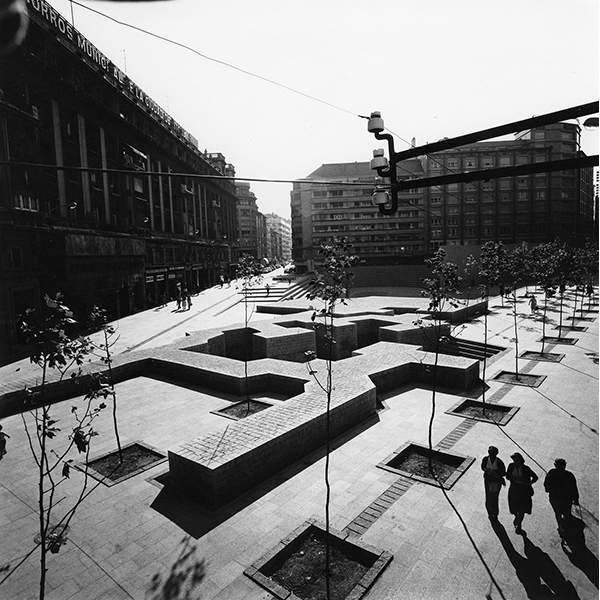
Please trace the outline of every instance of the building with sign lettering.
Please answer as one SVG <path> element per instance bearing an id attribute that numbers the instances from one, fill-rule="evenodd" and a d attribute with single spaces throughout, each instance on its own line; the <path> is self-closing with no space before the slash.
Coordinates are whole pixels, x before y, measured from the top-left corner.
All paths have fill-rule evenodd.
<path id="1" fill-rule="evenodd" d="M 191 177 L 236 174 L 221 154 L 199 151 L 197 141 L 45 0 L 27 0 L 31 23 L 24 45 L 0 62 L 0 160 L 50 165 L 46 168 L 11 164 L 0 167 L 0 363 L 15 358 L 20 350 L 15 318 L 26 308 L 36 304 L 42 294 L 61 290 L 70 304 L 83 308 L 92 304 L 104 305 L 115 318 L 161 303 L 175 294 L 178 281 L 194 291 L 217 282 L 220 274 L 230 272 L 237 260 L 237 225 L 235 184 L 231 181 Z"/>

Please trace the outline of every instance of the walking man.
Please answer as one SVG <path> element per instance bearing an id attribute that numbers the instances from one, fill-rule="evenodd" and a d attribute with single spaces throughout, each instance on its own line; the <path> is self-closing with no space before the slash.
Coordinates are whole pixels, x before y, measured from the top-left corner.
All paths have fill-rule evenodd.
<path id="1" fill-rule="evenodd" d="M 485 493 L 485 504 L 489 519 L 493 521 L 498 521 L 499 508 L 498 501 L 501 488 L 506 484 L 504 478 L 506 474 L 506 469 L 504 463 L 498 456 L 498 449 L 494 446 L 488 447 L 488 455 L 482 459 L 481 466 L 483 473 Z"/>
<path id="2" fill-rule="evenodd" d="M 265 286 L 266 292 L 266 296 L 269 297 L 270 291 L 270 285 L 267 283 Z"/>
<path id="3" fill-rule="evenodd" d="M 544 487 L 549 496 L 549 501 L 554 511 L 558 526 L 559 533 L 562 533 L 565 521 L 571 517 L 571 505 L 579 505 L 579 495 L 575 476 L 569 471 L 566 470 L 566 461 L 562 458 L 557 458 L 554 462 L 555 468 L 551 469 L 547 474 L 544 481 Z"/>

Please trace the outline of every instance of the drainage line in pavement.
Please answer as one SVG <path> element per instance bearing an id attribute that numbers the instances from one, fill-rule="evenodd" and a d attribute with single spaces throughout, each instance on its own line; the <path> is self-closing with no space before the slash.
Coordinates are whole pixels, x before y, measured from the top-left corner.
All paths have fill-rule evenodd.
<path id="1" fill-rule="evenodd" d="M 557 363 L 572 370 L 587 376 L 596 380 L 599 378 L 595 376 L 575 368 L 571 366 L 561 362 Z"/>
<path id="2" fill-rule="evenodd" d="M 572 418 L 576 420 L 585 427 L 589 429 L 598 436 L 598 431 L 594 428 L 590 426 L 573 414 L 571 413 L 559 404 L 546 395 L 535 388 L 532 388 L 533 390 L 546 399 L 558 408 L 564 412 Z"/>

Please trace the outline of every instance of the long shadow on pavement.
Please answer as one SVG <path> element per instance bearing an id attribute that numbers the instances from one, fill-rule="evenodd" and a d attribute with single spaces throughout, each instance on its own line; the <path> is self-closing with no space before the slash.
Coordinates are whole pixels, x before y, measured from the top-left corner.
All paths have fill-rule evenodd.
<path id="1" fill-rule="evenodd" d="M 209 510 L 197 501 L 182 494 L 173 486 L 169 484 L 168 472 L 158 477 L 164 486 L 151 505 L 152 508 L 177 525 L 193 538 L 198 539 L 281 484 L 289 480 L 299 473 L 325 456 L 326 449 L 324 445 L 320 447 L 237 498 L 216 510 Z M 331 447 L 332 451 L 349 441 L 354 437 L 379 422 L 379 415 L 374 415 L 357 426 L 349 430 L 331 441 Z"/>
<path id="2" fill-rule="evenodd" d="M 561 545 L 563 550 L 573 565 L 582 571 L 597 589 L 599 584 L 598 577 L 598 559 L 586 545 L 583 531 L 586 526 L 582 519 L 571 516 L 563 534 L 563 539 Z"/>
<path id="3" fill-rule="evenodd" d="M 548 554 L 535 545 L 527 536 L 524 531 L 522 535 L 524 542 L 524 556 L 516 550 L 505 529 L 500 522 L 492 523 L 492 528 L 500 541 L 515 571 L 517 577 L 523 586 L 528 598 L 535 600 L 581 600 L 572 584 L 566 579 Z"/>

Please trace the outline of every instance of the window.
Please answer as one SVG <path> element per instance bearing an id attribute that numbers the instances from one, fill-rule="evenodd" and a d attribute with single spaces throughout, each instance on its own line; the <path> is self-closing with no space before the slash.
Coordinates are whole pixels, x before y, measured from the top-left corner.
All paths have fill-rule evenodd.
<path id="1" fill-rule="evenodd" d="M 329 196 L 343 196 L 343 190 L 330 190 L 329 192 Z"/>
<path id="2" fill-rule="evenodd" d="M 446 162 L 447 167 L 450 168 L 457 168 L 458 166 L 458 160 L 456 159 L 448 159 Z"/>
<path id="3" fill-rule="evenodd" d="M 536 200 L 540 200 L 543 201 L 547 198 L 546 197 L 545 191 L 541 190 L 537 190 L 536 193 L 536 197 L 535 195 Z"/>
<path id="4" fill-rule="evenodd" d="M 441 200 L 442 199 L 438 196 L 432 196 L 431 199 L 431 203 L 434 204 L 439 204 Z"/>
<path id="5" fill-rule="evenodd" d="M 510 166 L 512 164 L 512 160 L 511 156 L 501 156 L 499 160 L 499 165 L 502 167 Z"/>
<path id="6" fill-rule="evenodd" d="M 464 159 L 464 164 L 465 168 L 474 168 L 476 165 L 476 159 L 472 157 L 469 157 Z"/>
<path id="7" fill-rule="evenodd" d="M 464 187 L 465 191 L 475 191 L 477 188 L 477 184 L 473 182 L 469 182 L 471 183 L 466 183 Z"/>
<path id="8" fill-rule="evenodd" d="M 439 218 L 431 218 L 430 220 L 430 224 L 433 225 L 440 225 L 441 221 L 441 219 Z"/>
<path id="9" fill-rule="evenodd" d="M 134 187 L 134 191 L 141 194 L 144 193 L 144 188 L 143 181 L 141 177 L 134 177 L 133 179 Z"/>
<path id="10" fill-rule="evenodd" d="M 431 232 L 431 236 L 434 237 L 441 237 L 441 229 L 432 229 Z"/>
<path id="11" fill-rule="evenodd" d="M 448 224 L 453 225 L 459 224 L 458 223 L 458 217 L 454 216 L 452 216 L 447 219 Z"/>
<path id="12" fill-rule="evenodd" d="M 19 210 L 35 212 L 39 211 L 39 202 L 38 198 L 33 197 L 26 193 L 16 193 L 14 199 L 14 207 Z"/>
<path id="13" fill-rule="evenodd" d="M 312 194 L 313 197 L 325 197 L 327 194 L 327 192 L 325 191 L 313 191 Z"/>
<path id="14" fill-rule="evenodd" d="M 482 183 L 482 189 L 486 191 L 490 191 L 494 189 L 494 185 L 493 182 L 489 181 L 486 181 Z"/>
<path id="15" fill-rule="evenodd" d="M 448 184 L 446 187 L 446 191 L 449 192 L 454 192 L 458 191 L 458 184 L 456 183 L 452 183 L 454 184 Z"/>
<path id="16" fill-rule="evenodd" d="M 518 201 L 527 201 L 528 199 L 528 192 L 526 191 L 519 191 L 517 197 Z"/>
<path id="17" fill-rule="evenodd" d="M 529 163 L 529 157 L 526 155 L 518 155 L 517 158 L 517 165 L 521 165 Z"/>
<path id="18" fill-rule="evenodd" d="M 526 177 L 519 177 L 517 180 L 517 184 L 519 188 L 523 188 L 528 187 L 529 183 L 529 179 Z"/>
<path id="19" fill-rule="evenodd" d="M 473 195 L 467 195 L 463 198 L 465 198 L 465 203 L 475 203 L 476 201 L 476 197 Z"/>
<path id="20" fill-rule="evenodd" d="M 543 131 L 535 130 L 534 132 L 533 139 L 536 140 L 544 140 L 545 138 L 545 132 Z"/>
<path id="21" fill-rule="evenodd" d="M 344 219 L 344 215 L 342 214 L 334 214 L 333 217 L 334 220 L 340 220 Z"/>
<path id="22" fill-rule="evenodd" d="M 485 168 L 490 168 L 494 166 L 494 161 L 493 157 L 484 157 L 482 163 L 482 167 Z"/>

